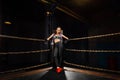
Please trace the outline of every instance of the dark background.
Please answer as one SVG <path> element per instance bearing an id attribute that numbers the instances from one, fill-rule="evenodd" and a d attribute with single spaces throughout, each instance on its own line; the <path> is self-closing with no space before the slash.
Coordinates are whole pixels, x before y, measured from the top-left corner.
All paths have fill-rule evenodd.
<path id="1" fill-rule="evenodd" d="M 70 38 L 82 37 L 103 34 L 120 32 L 120 9 L 119 0 L 72 0 L 66 1 L 62 0 L 58 0 L 57 4 L 55 0 L 49 0 L 50 4 L 46 4 L 42 2 L 40 1 L 42 0 L 1 0 L 0 5 L 0 33 L 2 34 L 16 36 L 35 38 L 44 39 L 49 36 L 52 32 L 52 30 L 56 28 L 57 26 L 61 26 L 64 31 L 64 34 Z M 120 70 L 120 54 L 118 53 L 79 53 L 77 54 L 73 52 L 65 52 L 65 60 L 69 62 L 79 64 L 109 69 L 114 70 Z M 49 60 L 49 53 L 42 53 L 38 54 L 32 54 L 28 55 L 24 54 L 18 55 L 0 55 L 0 71 L 2 71 L 10 69 L 23 67 L 42 63 L 50 61 Z M 118 35 L 119 36 L 114 36 L 102 38 L 85 40 L 77 41 L 72 41 L 68 42 L 65 47 L 67 48 L 80 49 L 88 49 L 109 50 L 120 50 L 120 36 Z M 40 42 L 29 41 L 12 39 L 2 38 L 0 38 L 0 48 L 1 52 L 16 51 L 28 51 L 49 48 L 44 43 Z M 80 16 L 79 20 L 59 10 L 55 7 L 57 5 L 61 5 L 66 7 Z M 3 23 L 6 21 L 10 21 L 12 24 L 10 25 Z M 48 17 L 46 13 L 48 11 L 53 12 Z"/>

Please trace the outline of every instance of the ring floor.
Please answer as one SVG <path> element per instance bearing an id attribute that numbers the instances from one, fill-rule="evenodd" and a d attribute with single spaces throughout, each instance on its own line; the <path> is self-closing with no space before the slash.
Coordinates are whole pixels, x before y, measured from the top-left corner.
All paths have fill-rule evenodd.
<path id="1" fill-rule="evenodd" d="M 88 74 L 80 72 L 72 71 L 64 69 L 61 73 L 57 74 L 59 73 L 56 73 L 56 71 L 52 69 L 46 69 L 48 70 L 44 70 L 40 71 L 42 70 L 37 70 L 30 72 L 29 71 L 26 73 L 22 73 L 18 75 L 17 74 L 10 76 L 12 77 L 8 76 L 7 75 L 8 78 L 4 79 L 6 78 L 2 79 L 2 77 L 0 80 L 117 80 L 117 79 L 107 78 L 103 76 L 100 76 Z M 118 80 L 120 79 L 120 78 L 118 79 Z"/>

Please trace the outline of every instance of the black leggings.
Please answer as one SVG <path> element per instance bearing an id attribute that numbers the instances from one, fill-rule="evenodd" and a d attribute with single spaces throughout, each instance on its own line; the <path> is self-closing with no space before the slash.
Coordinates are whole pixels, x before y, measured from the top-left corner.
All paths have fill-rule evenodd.
<path id="1" fill-rule="evenodd" d="M 63 47 L 62 43 L 55 43 L 54 46 L 53 54 L 55 62 L 55 64 L 57 67 L 61 67 L 62 65 L 62 57 L 63 51 Z"/>

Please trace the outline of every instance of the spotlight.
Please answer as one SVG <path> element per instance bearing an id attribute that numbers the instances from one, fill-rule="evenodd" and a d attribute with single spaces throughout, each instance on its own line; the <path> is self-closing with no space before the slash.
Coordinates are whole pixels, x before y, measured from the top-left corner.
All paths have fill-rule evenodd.
<path id="1" fill-rule="evenodd" d="M 4 24 L 11 25 L 9 24 L 13 24 L 9 21 L 5 21 Z"/>
<path id="2" fill-rule="evenodd" d="M 47 16 L 48 16 L 53 13 L 49 11 L 46 12 Z"/>

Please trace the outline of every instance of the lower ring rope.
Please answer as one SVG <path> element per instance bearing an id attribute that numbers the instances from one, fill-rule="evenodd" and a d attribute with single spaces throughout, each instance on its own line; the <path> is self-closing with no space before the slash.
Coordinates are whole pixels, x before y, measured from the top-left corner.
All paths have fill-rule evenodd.
<path id="1" fill-rule="evenodd" d="M 78 40 L 91 39 L 98 38 L 107 37 L 111 36 L 120 35 L 120 32 L 116 33 L 114 33 L 101 35 L 93 36 L 85 37 L 77 38 L 69 39 L 70 41 L 73 40 Z"/>
<path id="2" fill-rule="evenodd" d="M 103 71 L 116 73 L 120 73 L 120 71 L 118 71 L 106 69 L 94 67 L 87 66 L 75 64 L 64 61 L 65 64 L 78 67 L 83 68 L 96 70 Z"/>
<path id="3" fill-rule="evenodd" d="M 105 53 L 120 53 L 120 50 L 82 50 L 70 49 L 66 49 L 66 51 L 79 52 L 87 52 L 92 53 L 96 52 L 94 53 L 98 52 L 96 53 L 102 53 L 100 52 Z"/>
<path id="4" fill-rule="evenodd" d="M 49 49 L 45 49 L 47 50 L 39 50 L 33 51 L 29 51 L 17 52 L 1 52 L 0 55 L 4 55 L 11 54 L 27 54 L 36 53 L 47 52 L 51 50 Z"/>
<path id="5" fill-rule="evenodd" d="M 51 63 L 49 62 L 47 63 L 42 64 L 38 65 L 32 66 L 29 67 L 16 69 L 7 71 L 1 72 L 0 73 L 1 74 L 7 73 L 11 73 L 19 71 L 26 70 L 39 67 L 43 66 L 48 65 Z"/>

